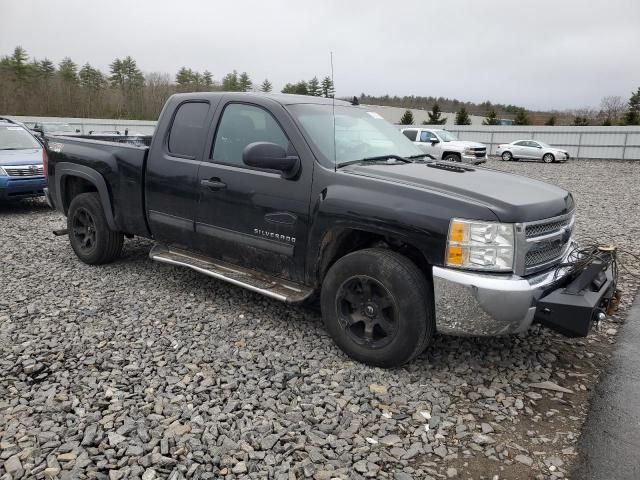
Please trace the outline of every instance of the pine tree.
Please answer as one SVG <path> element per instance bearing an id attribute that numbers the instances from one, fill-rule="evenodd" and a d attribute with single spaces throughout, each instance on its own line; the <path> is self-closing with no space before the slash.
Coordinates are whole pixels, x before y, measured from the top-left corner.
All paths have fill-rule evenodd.
<path id="1" fill-rule="evenodd" d="M 308 95 L 315 96 L 319 96 L 323 93 L 322 90 L 320 83 L 316 75 L 307 83 L 308 89 Z"/>
<path id="2" fill-rule="evenodd" d="M 41 61 L 37 63 L 36 69 L 39 76 L 43 78 L 48 79 L 54 75 L 56 70 L 55 66 L 51 60 L 46 58 Z"/>
<path id="3" fill-rule="evenodd" d="M 402 116 L 400 120 L 400 124 L 403 125 L 413 125 L 414 121 L 414 119 L 413 114 L 411 110 L 407 109 Z"/>
<path id="4" fill-rule="evenodd" d="M 267 79 L 265 79 L 262 83 L 260 89 L 260 91 L 267 93 L 271 92 L 272 90 L 272 83 Z"/>
<path id="5" fill-rule="evenodd" d="M 63 81 L 69 83 L 75 83 L 78 81 L 77 72 L 77 66 L 69 57 L 65 57 L 59 64 L 58 72 Z"/>
<path id="6" fill-rule="evenodd" d="M 223 77 L 222 82 L 222 87 L 224 91 L 239 91 L 240 89 L 239 78 L 238 73 L 235 69 L 232 73 L 229 73 Z"/>
<path id="7" fill-rule="evenodd" d="M 519 108 L 514 119 L 514 125 L 529 125 L 529 121 L 528 117 L 524 108 Z"/>
<path id="8" fill-rule="evenodd" d="M 288 94 L 295 94 L 296 92 L 296 85 L 291 83 L 287 83 L 283 88 L 281 91 L 281 93 Z"/>
<path id="9" fill-rule="evenodd" d="M 93 67 L 87 62 L 80 70 L 78 75 L 79 79 L 80 86 L 86 89 L 96 91 L 101 89 L 105 87 L 106 83 L 104 76 L 101 71 Z"/>
<path id="10" fill-rule="evenodd" d="M 428 112 L 428 119 L 424 124 L 431 125 L 442 125 L 446 123 L 446 118 L 441 118 L 441 111 L 438 103 L 436 101 L 433 105 L 431 112 Z"/>
<path id="11" fill-rule="evenodd" d="M 628 109 L 624 117 L 626 125 L 640 125 L 640 86 L 635 94 L 633 93 L 630 98 L 628 104 Z"/>
<path id="12" fill-rule="evenodd" d="M 193 70 L 183 67 L 176 73 L 176 83 L 181 86 L 186 86 L 191 84 L 193 80 Z"/>
<path id="13" fill-rule="evenodd" d="M 557 121 L 556 116 L 554 115 L 552 115 L 545 123 L 546 126 L 555 126 Z"/>
<path id="14" fill-rule="evenodd" d="M 322 95 L 323 96 L 327 98 L 331 98 L 335 95 L 335 90 L 333 82 L 330 76 L 325 76 L 321 83 Z"/>
<path id="15" fill-rule="evenodd" d="M 253 84 L 247 72 L 242 72 L 239 77 L 238 83 L 239 89 L 240 91 L 245 92 L 252 90 Z"/>
<path id="16" fill-rule="evenodd" d="M 488 112 L 486 117 L 483 121 L 483 125 L 499 125 L 501 121 L 497 118 L 497 114 L 496 112 L 492 107 Z M 489 103 L 491 102 L 486 102 L 487 103 L 491 104 Z"/>
<path id="17" fill-rule="evenodd" d="M 207 70 L 205 70 L 202 74 L 202 84 L 205 89 L 210 90 L 213 86 L 213 77 L 211 72 Z"/>
<path id="18" fill-rule="evenodd" d="M 456 114 L 455 120 L 455 124 L 458 125 L 471 125 L 471 120 L 468 114 L 468 113 L 464 107 L 462 107 Z"/>

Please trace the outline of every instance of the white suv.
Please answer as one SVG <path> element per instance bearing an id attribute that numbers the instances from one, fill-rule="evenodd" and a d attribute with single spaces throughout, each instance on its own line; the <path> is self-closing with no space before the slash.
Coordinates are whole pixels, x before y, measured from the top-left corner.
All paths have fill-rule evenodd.
<path id="1" fill-rule="evenodd" d="M 432 129 L 417 127 L 409 127 L 401 129 L 402 133 L 423 151 L 432 155 L 437 159 L 475 164 L 485 163 L 487 159 L 487 150 L 486 145 L 476 142 L 464 141 L 458 140 L 456 136 L 447 130 L 439 129 Z"/>

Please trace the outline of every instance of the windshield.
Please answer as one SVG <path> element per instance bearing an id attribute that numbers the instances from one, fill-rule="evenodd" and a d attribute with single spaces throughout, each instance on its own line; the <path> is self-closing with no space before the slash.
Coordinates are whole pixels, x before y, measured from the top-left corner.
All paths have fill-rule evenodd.
<path id="1" fill-rule="evenodd" d="M 75 133 L 75 129 L 68 124 L 48 123 L 43 123 L 43 131 L 50 133 Z"/>
<path id="2" fill-rule="evenodd" d="M 457 141 L 459 139 L 454 134 L 448 131 L 444 130 L 437 130 L 436 132 L 443 142 Z"/>
<path id="3" fill-rule="evenodd" d="M 12 126 L 10 127 L 0 127 L 0 150 L 14 150 L 27 149 L 40 148 L 40 144 L 35 140 L 33 136 L 26 131 L 22 127 Z"/>
<path id="4" fill-rule="evenodd" d="M 378 114 L 359 107 L 335 106 L 335 138 L 334 140 L 333 105 L 301 104 L 287 106 L 303 129 L 315 150 L 327 161 L 333 164 L 335 160 L 337 166 L 362 159 L 390 155 L 406 157 L 424 153 L 410 141 L 396 128 L 385 120 Z"/>

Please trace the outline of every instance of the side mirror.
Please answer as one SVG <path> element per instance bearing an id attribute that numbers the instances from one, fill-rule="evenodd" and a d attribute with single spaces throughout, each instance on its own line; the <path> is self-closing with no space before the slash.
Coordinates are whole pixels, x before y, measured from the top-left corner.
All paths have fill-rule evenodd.
<path id="1" fill-rule="evenodd" d="M 440 140 L 436 138 L 432 139 L 431 140 L 431 144 L 434 145 L 441 142 L 440 141 Z"/>
<path id="2" fill-rule="evenodd" d="M 75 132 L 76 133 L 81 133 L 81 130 L 80 129 L 76 129 Z"/>
<path id="3" fill-rule="evenodd" d="M 242 157 L 245 164 L 252 167 L 280 171 L 283 178 L 294 178 L 298 173 L 300 169 L 300 159 L 296 156 L 288 156 L 286 150 L 281 146 L 277 144 L 268 142 L 254 142 L 245 147 Z"/>

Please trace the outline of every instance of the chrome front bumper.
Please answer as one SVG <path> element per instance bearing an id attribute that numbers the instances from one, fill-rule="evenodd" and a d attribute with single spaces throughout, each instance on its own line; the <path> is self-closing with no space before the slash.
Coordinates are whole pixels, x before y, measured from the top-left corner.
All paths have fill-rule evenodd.
<path id="1" fill-rule="evenodd" d="M 522 333 L 530 327 L 536 313 L 536 304 L 545 291 L 554 284 L 562 281 L 562 276 L 557 274 L 555 269 L 539 274 L 523 277 L 511 274 L 489 274 L 464 271 L 434 266 L 432 271 L 434 290 L 436 325 L 437 331 L 444 334 L 478 336 L 492 336 Z"/>

